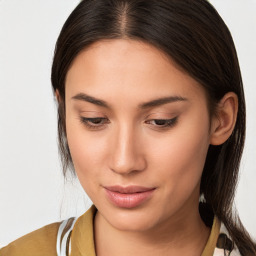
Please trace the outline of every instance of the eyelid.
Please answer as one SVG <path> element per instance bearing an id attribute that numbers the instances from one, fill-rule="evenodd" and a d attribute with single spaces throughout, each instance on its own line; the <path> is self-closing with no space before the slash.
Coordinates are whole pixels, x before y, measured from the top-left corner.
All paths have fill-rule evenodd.
<path id="1" fill-rule="evenodd" d="M 170 112 L 172 113 L 168 112 L 170 113 L 166 112 L 153 112 L 155 113 L 151 113 L 147 115 L 145 119 L 150 119 L 148 118 L 153 119 L 171 119 L 179 115 L 178 114 L 177 112 Z"/>
<path id="2" fill-rule="evenodd" d="M 154 129 L 159 130 L 170 129 L 176 125 L 178 121 L 178 116 L 175 117 L 170 119 L 157 118 L 159 119 L 154 118 L 146 120 L 145 123 L 151 126 L 153 130 Z M 160 124 L 157 124 L 157 122 L 160 122 Z M 162 125 L 161 123 L 162 121 Z M 156 124 L 153 124 L 154 123 Z"/>
<path id="3" fill-rule="evenodd" d="M 86 117 L 91 118 L 97 118 L 104 117 L 104 118 L 106 117 L 105 114 L 101 113 L 103 112 L 93 111 L 79 111 L 79 115 L 83 115 L 86 114 Z"/>
<path id="4" fill-rule="evenodd" d="M 107 119 L 109 118 L 103 117 L 86 117 L 80 116 L 80 118 L 79 118 L 81 123 L 86 126 L 89 130 L 100 130 L 104 128 L 108 123 L 109 123 L 111 122 Z M 97 123 L 93 124 L 92 120 L 97 120 L 97 119 L 101 121 L 104 120 L 108 122 L 101 123 Z"/>

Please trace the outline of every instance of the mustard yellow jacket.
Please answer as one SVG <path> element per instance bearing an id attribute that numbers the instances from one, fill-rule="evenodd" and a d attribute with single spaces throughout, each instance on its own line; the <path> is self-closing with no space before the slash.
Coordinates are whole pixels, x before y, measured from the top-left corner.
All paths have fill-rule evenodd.
<path id="1" fill-rule="evenodd" d="M 45 226 L 18 239 L 0 250 L 0 256 L 57 256 L 56 246 L 57 240 L 57 235 L 61 222 L 55 223 Z M 71 247 L 71 251 L 70 256 L 96 256 L 94 247 L 93 232 L 93 219 L 97 209 L 93 206 L 84 214 L 78 218 L 71 233 L 70 241 Z M 203 252 L 201 256 L 223 256 L 227 255 L 234 256 L 241 256 L 235 246 L 230 253 L 226 248 L 218 248 L 224 246 L 220 239 L 226 235 L 225 239 L 229 236 L 223 224 L 215 217 L 213 223 L 210 236 Z M 229 253 L 231 254 L 225 254 L 225 251 Z M 222 246 L 218 246 L 219 243 Z"/>

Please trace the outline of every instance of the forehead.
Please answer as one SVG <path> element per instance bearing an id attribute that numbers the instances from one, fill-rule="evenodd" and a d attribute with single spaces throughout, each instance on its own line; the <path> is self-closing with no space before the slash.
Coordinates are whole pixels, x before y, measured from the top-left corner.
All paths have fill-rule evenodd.
<path id="1" fill-rule="evenodd" d="M 120 39 L 112 39 L 110 40 L 102 40 L 95 43 L 81 52 L 74 60 L 67 74 L 66 83 L 66 95 L 71 97 L 74 93 L 82 92 L 110 100 L 121 95 L 126 95 L 127 99 L 132 98 L 138 101 L 144 98 L 148 99 L 156 97 L 164 97 L 167 95 L 175 95 L 188 98 L 189 97 L 200 96 L 204 97 L 204 92 L 202 86 L 190 76 L 184 72 L 168 57 L 161 51 L 155 47 L 146 43 L 134 40 Z"/>

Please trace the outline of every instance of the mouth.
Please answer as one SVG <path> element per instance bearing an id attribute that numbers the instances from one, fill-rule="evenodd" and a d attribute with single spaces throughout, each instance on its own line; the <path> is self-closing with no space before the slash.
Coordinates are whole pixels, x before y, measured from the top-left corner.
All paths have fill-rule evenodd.
<path id="1" fill-rule="evenodd" d="M 120 186 L 110 186 L 108 187 L 104 187 L 106 194 L 107 197 L 110 202 L 116 206 L 122 208 L 128 208 L 128 209 L 137 207 L 141 205 L 147 201 L 151 198 L 156 188 L 150 188 L 139 186 L 130 186 L 126 187 Z"/>

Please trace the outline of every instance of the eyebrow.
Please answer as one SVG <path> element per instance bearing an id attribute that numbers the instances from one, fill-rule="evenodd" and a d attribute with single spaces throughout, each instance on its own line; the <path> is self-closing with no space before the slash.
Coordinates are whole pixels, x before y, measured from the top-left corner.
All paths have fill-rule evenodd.
<path id="1" fill-rule="evenodd" d="M 99 99 L 96 98 L 83 93 L 78 93 L 78 94 L 72 97 L 72 99 L 88 102 L 102 107 L 109 108 L 111 107 L 103 100 Z"/>
<path id="2" fill-rule="evenodd" d="M 171 96 L 167 97 L 164 97 L 152 100 L 153 101 L 146 102 L 139 105 L 139 108 L 144 109 L 148 108 L 155 107 L 166 104 L 170 103 L 183 101 L 187 101 L 187 99 L 180 96 Z"/>
<path id="3" fill-rule="evenodd" d="M 159 98 L 143 103 L 139 104 L 139 108 L 141 109 L 145 109 L 155 107 L 166 104 L 176 102 L 187 101 L 187 99 L 183 97 L 179 96 L 168 96 L 170 97 L 165 97 Z M 110 110 L 110 106 L 108 103 L 103 100 L 88 95 L 84 93 L 79 93 L 72 97 L 72 99 L 77 100 L 88 102 L 102 107 L 109 108 Z"/>

